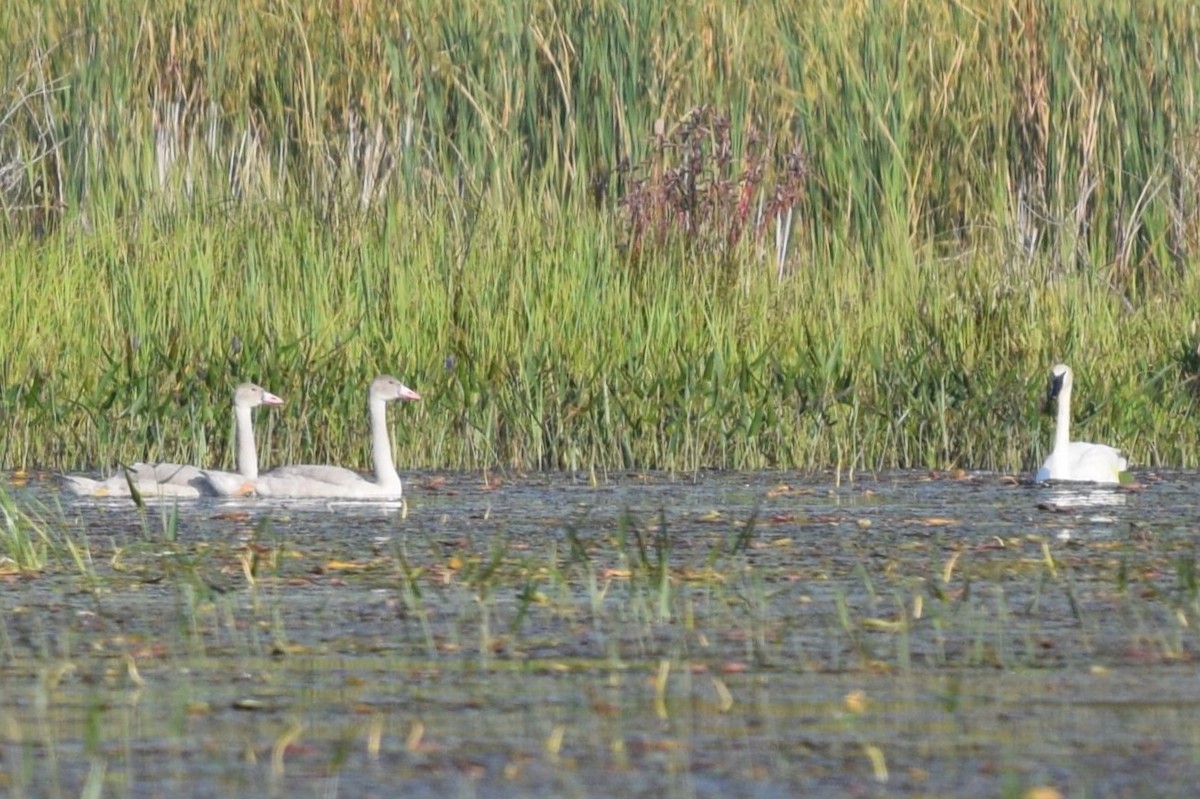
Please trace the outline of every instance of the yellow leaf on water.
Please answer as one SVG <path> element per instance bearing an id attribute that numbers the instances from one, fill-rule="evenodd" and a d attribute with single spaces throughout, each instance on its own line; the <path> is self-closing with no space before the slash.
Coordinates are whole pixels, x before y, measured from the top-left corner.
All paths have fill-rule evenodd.
<path id="1" fill-rule="evenodd" d="M 1062 793 L 1053 787 L 1047 786 L 1035 786 L 1027 790 L 1023 795 L 1023 799 L 1062 799 Z"/>
<path id="2" fill-rule="evenodd" d="M 864 618 L 860 624 L 865 628 L 888 632 L 897 632 L 905 629 L 907 625 L 904 621 L 897 621 L 878 618 Z"/>
<path id="3" fill-rule="evenodd" d="M 285 655 L 300 655 L 309 653 L 312 650 L 308 647 L 300 644 L 284 643 L 277 643 L 271 647 L 271 653 L 276 656 Z"/>
<path id="4" fill-rule="evenodd" d="M 718 707 L 722 713 L 727 713 L 733 708 L 734 704 L 733 695 L 724 682 L 713 676 L 712 683 L 718 697 Z"/>
<path id="5" fill-rule="evenodd" d="M 845 696 L 843 705 L 847 712 L 859 714 L 864 712 L 867 708 L 868 700 L 865 691 L 860 689 L 852 691 Z"/>
<path id="6" fill-rule="evenodd" d="M 327 570 L 362 570 L 367 565 L 362 563 L 333 560 L 326 563 L 323 567 Z"/>
<path id="7" fill-rule="evenodd" d="M 864 744 L 863 748 L 872 765 L 875 780 L 880 783 L 884 783 L 888 782 L 889 778 L 886 762 L 883 752 L 879 747 L 872 744 Z"/>
<path id="8" fill-rule="evenodd" d="M 236 699 L 231 702 L 231 707 L 236 710 L 251 711 L 267 710 L 269 707 L 265 702 L 255 699 L 246 698 L 242 699 Z"/>

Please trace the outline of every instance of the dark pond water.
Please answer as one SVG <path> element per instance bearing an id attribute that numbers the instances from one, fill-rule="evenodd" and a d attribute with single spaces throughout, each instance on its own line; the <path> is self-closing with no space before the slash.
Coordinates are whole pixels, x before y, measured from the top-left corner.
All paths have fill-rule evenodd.
<path id="1" fill-rule="evenodd" d="M 1193 796 L 1200 779 L 1200 677 L 1196 665 L 1200 585 L 1195 567 L 1200 480 L 1192 473 L 1145 475 L 1133 490 L 1022 486 L 1000 475 L 859 474 L 853 483 L 793 473 L 620 474 L 592 481 L 559 475 L 424 474 L 407 481 L 408 507 L 359 503 L 195 502 L 137 508 L 128 502 L 79 502 L 42 477 L 7 485 L 16 506 L 36 517 L 32 529 L 0 516 L 0 554 L 21 534 L 43 543 L 44 563 L 31 571 L 0 560 L 0 790 L 12 796 L 648 796 L 1037 796 L 1104 797 Z"/>

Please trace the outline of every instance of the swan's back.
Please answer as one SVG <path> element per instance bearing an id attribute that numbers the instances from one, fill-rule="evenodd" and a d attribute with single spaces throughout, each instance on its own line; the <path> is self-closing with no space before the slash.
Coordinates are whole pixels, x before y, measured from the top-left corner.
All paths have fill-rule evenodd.
<path id="1" fill-rule="evenodd" d="M 272 479 L 293 481 L 310 480 L 333 484 L 351 484 L 364 480 L 363 476 L 348 468 L 332 465 L 294 465 L 275 468 L 264 476 Z"/>
<path id="2" fill-rule="evenodd" d="M 359 483 L 369 486 L 374 485 L 352 470 L 334 465 L 294 465 L 275 469 L 259 477 L 255 485 L 256 494 L 263 497 L 320 498 L 354 496 L 353 490 Z"/>
<path id="3" fill-rule="evenodd" d="M 62 475 L 63 484 L 75 495 L 83 497 L 104 496 L 101 492 L 103 487 L 103 481 L 99 481 L 94 479 L 76 475 Z"/>
<path id="4" fill-rule="evenodd" d="M 1127 460 L 1114 448 L 1106 445 L 1083 442 L 1070 442 L 1065 449 L 1053 451 L 1036 475 L 1037 481 L 1054 480 L 1105 483 L 1120 483 L 1120 473 L 1127 469 Z"/>
<path id="5" fill-rule="evenodd" d="M 255 485 L 256 494 L 263 497 L 310 498 L 351 498 L 401 499 L 402 488 L 398 481 L 395 485 L 375 483 L 347 468 L 330 465 L 295 465 L 286 467 L 281 467 L 259 477 Z"/>
<path id="6" fill-rule="evenodd" d="M 170 484 L 181 486 L 195 485 L 196 480 L 202 476 L 200 469 L 191 465 L 168 463 L 135 463 L 129 467 L 130 476 L 136 482 L 152 482 Z M 115 478 L 124 482 L 123 475 L 114 475 Z"/>
<path id="7" fill-rule="evenodd" d="M 252 495 L 255 490 L 255 481 L 238 472 L 230 472 L 215 470 L 204 470 L 201 477 L 198 481 L 202 495 L 210 495 L 222 497 L 240 497 Z"/>
<path id="8" fill-rule="evenodd" d="M 163 497 L 194 498 L 208 493 L 205 489 L 206 480 L 199 469 L 189 465 L 169 463 L 139 463 L 133 464 L 103 480 L 97 480 L 80 476 L 64 475 L 65 484 L 71 492 L 78 496 L 99 498 L 132 496 L 130 486 L 131 482 L 139 495 L 146 497 Z"/>
<path id="9" fill-rule="evenodd" d="M 95 498 L 127 498 L 132 496 L 130 485 L 142 498 L 195 498 L 211 493 L 205 490 L 205 478 L 198 473 L 195 478 L 187 482 L 160 481 L 152 479 L 141 479 L 131 472 L 129 479 L 123 474 L 117 474 L 103 480 L 98 480 L 72 475 L 64 475 L 63 478 L 68 489 L 77 496 Z"/>

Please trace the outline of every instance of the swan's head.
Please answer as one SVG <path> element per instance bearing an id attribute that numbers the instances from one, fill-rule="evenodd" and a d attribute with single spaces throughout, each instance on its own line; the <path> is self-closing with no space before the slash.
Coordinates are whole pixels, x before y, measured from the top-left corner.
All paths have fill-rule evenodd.
<path id="1" fill-rule="evenodd" d="M 251 408 L 263 405 L 283 405 L 285 400 L 252 383 L 243 383 L 236 388 L 234 394 L 234 406 Z"/>
<path id="2" fill-rule="evenodd" d="M 1046 399 L 1046 407 L 1052 407 L 1060 395 L 1065 393 L 1069 394 L 1072 382 L 1072 370 L 1066 365 L 1061 363 L 1054 366 L 1051 371 L 1051 379 L 1048 387 Z"/>
<path id="3" fill-rule="evenodd" d="M 380 400 L 387 402 L 400 400 L 409 401 L 418 401 L 422 398 L 417 392 L 409 388 L 394 377 L 387 375 L 383 375 L 376 378 L 371 384 L 369 394 L 370 400 Z"/>

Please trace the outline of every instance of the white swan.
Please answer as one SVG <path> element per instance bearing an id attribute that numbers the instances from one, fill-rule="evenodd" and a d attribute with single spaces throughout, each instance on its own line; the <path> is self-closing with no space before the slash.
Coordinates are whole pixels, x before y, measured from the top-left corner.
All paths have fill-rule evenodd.
<path id="1" fill-rule="evenodd" d="M 1055 431 L 1054 448 L 1034 477 L 1038 481 L 1054 480 L 1105 483 L 1120 483 L 1120 473 L 1127 468 L 1127 462 L 1115 448 L 1106 445 L 1069 441 L 1070 403 L 1072 384 L 1072 370 L 1064 364 L 1058 364 L 1052 368 L 1051 382 L 1047 394 L 1047 403 L 1057 400 L 1057 413 Z"/>
<path id="2" fill-rule="evenodd" d="M 103 481 L 72 475 L 63 476 L 68 488 L 77 495 L 91 497 L 131 497 L 131 486 L 143 497 L 162 497 L 193 498 L 218 494 L 214 480 L 230 485 L 235 480 L 240 486 L 257 476 L 257 460 L 251 420 L 251 409 L 260 405 L 282 405 L 283 399 L 252 383 L 243 383 L 234 390 L 233 401 L 236 432 L 238 472 L 206 472 L 194 466 L 171 463 L 136 463 Z"/>
<path id="3" fill-rule="evenodd" d="M 260 476 L 255 485 L 256 494 L 263 497 L 375 499 L 398 500 L 402 495 L 402 482 L 395 468 L 387 428 L 386 403 L 397 400 L 416 401 L 421 399 L 420 395 L 393 377 L 384 375 L 376 378 L 371 384 L 368 396 L 374 469 L 374 482 L 354 471 L 338 466 L 316 465 L 299 465 L 278 468 Z"/>

